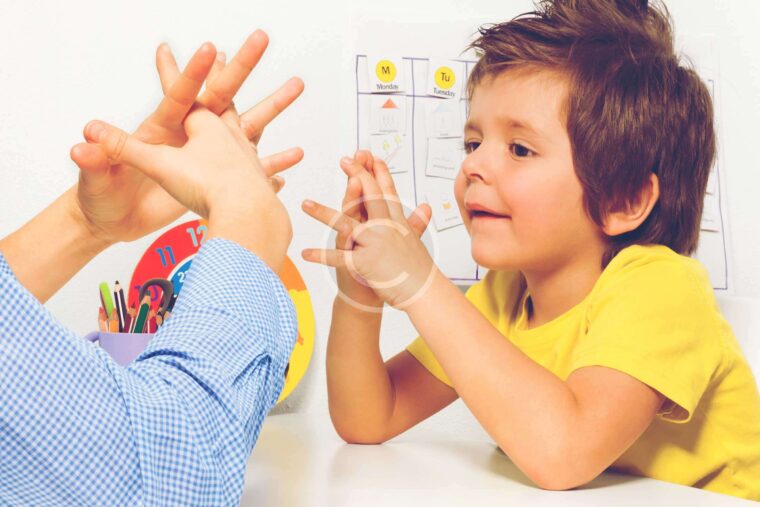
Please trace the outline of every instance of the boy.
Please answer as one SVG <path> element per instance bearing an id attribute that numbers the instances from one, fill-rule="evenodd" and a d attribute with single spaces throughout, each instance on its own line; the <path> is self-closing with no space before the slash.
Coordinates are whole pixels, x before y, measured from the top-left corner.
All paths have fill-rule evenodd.
<path id="1" fill-rule="evenodd" d="M 381 443 L 429 417 L 461 396 L 476 418 L 522 471 L 541 488 L 566 489 L 585 484 L 610 466 L 627 472 L 760 500 L 760 398 L 751 372 L 726 322 L 719 314 L 704 268 L 687 256 L 696 248 L 704 194 L 715 151 L 711 99 L 696 73 L 679 65 L 666 9 L 635 0 L 556 0 L 539 3 L 538 11 L 483 30 L 474 45 L 482 54 L 469 80 L 470 111 L 465 130 L 466 156 L 454 188 L 471 241 L 472 256 L 490 272 L 463 296 L 435 267 L 419 237 L 431 215 L 425 204 L 405 220 L 387 167 L 364 152 L 340 162 L 349 179 L 343 214 L 306 200 L 305 211 L 338 231 L 337 250 L 305 250 L 304 258 L 337 267 L 341 297 L 336 297 L 327 355 L 328 392 L 331 417 L 338 434 L 350 443 Z M 377 341 L 383 302 L 406 311 L 421 337 L 384 364 Z"/>

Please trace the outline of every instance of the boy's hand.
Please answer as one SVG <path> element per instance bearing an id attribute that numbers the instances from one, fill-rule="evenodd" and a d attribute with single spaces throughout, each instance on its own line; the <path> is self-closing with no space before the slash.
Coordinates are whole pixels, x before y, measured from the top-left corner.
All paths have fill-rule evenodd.
<path id="1" fill-rule="evenodd" d="M 360 181 L 362 206 L 366 211 L 366 221 L 358 220 L 354 216 L 308 201 L 304 203 L 304 209 L 311 216 L 332 228 L 345 238 L 345 249 L 307 249 L 302 253 L 305 260 L 324 264 L 345 270 L 356 279 L 365 281 L 378 297 L 392 306 L 401 309 L 410 304 L 422 293 L 435 272 L 436 268 L 425 246 L 420 239 L 430 220 L 431 211 L 428 205 L 422 204 L 406 219 L 390 173 L 384 162 L 374 161 L 373 170 L 374 176 L 356 159 L 343 158 L 340 165 L 349 177 Z"/>
<path id="2" fill-rule="evenodd" d="M 351 306 L 362 311 L 375 312 L 382 311 L 384 302 L 365 281 L 349 271 L 346 267 L 336 267 L 336 274 L 338 289 L 338 296 Z M 343 215 L 360 223 L 367 222 L 367 213 L 362 201 L 362 187 L 358 176 L 348 176 L 347 185 L 342 205 Z M 353 246 L 345 228 L 338 225 L 335 248 L 342 250 L 350 250 Z M 369 151 L 358 151 L 355 155 L 355 160 L 358 165 L 362 166 L 367 170 L 371 171 L 375 160 Z M 312 202 L 305 201 L 302 208 L 308 213 Z"/>
<path id="3" fill-rule="evenodd" d="M 187 211 L 186 207 L 181 204 L 156 183 L 134 167 L 110 160 L 96 144 L 83 144 L 73 147 L 71 157 L 81 169 L 79 182 L 75 188 L 76 206 L 81 212 L 87 226 L 97 238 L 106 243 L 133 240 L 167 225 Z M 267 35 L 257 30 L 246 41 L 229 65 L 225 66 L 223 54 L 217 55 L 214 46 L 206 43 L 197 51 L 181 74 L 168 47 L 161 45 L 157 52 L 157 66 L 165 97 L 154 113 L 143 122 L 134 134 L 136 139 L 151 144 L 174 146 L 183 146 L 188 138 L 181 123 L 195 102 L 206 105 L 214 113 L 221 114 L 227 110 L 233 97 L 261 57 L 268 43 Z M 300 95 L 304 84 L 298 79 L 292 79 L 272 95 L 244 114 L 239 121 L 251 142 L 257 143 L 265 126 Z M 278 190 L 284 181 L 273 174 L 290 167 L 300 161 L 303 155 L 301 148 L 294 148 L 261 160 L 261 165 L 267 175 L 273 177 L 272 185 Z M 207 89 L 197 97 L 205 80 Z"/>

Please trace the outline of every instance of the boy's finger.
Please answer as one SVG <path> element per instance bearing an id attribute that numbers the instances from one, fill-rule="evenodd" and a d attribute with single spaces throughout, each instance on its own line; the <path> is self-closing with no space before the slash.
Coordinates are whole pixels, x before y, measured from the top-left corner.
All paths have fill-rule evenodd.
<path id="1" fill-rule="evenodd" d="M 387 202 L 391 217 L 396 220 L 404 220 L 404 210 L 397 193 L 393 179 L 387 166 L 384 161 L 378 159 L 374 161 L 373 170 L 374 176 Z"/>
<path id="2" fill-rule="evenodd" d="M 348 232 L 347 229 L 352 229 L 360 224 L 352 218 L 336 210 L 307 199 L 302 204 L 302 208 L 307 214 L 336 231 L 340 233 Z"/>
<path id="3" fill-rule="evenodd" d="M 366 219 L 366 210 L 364 207 L 361 199 L 362 195 L 362 188 L 361 183 L 357 177 L 348 178 L 347 186 L 342 205 L 343 213 L 353 218 L 358 221 L 362 221 Z"/>
<path id="4" fill-rule="evenodd" d="M 363 203 L 367 211 L 368 218 L 375 219 L 385 219 L 390 218 L 388 205 L 385 200 L 381 190 L 374 178 L 359 164 L 355 160 L 348 157 L 343 157 L 340 162 L 340 166 L 349 177 L 357 177 L 361 183 Z"/>
<path id="5" fill-rule="evenodd" d="M 372 174 L 374 169 L 374 157 L 370 150 L 357 150 L 354 157 L 356 161 Z"/>
<path id="6" fill-rule="evenodd" d="M 279 172 L 289 169 L 301 161 L 304 157 L 304 153 L 302 149 L 298 147 L 296 147 L 262 158 L 260 161 L 265 174 L 270 177 Z"/>
<path id="7" fill-rule="evenodd" d="M 173 84 L 180 75 L 180 72 L 170 47 L 165 43 L 163 43 L 158 46 L 156 53 L 156 66 L 164 95 L 166 95 Z"/>
<path id="8" fill-rule="evenodd" d="M 346 260 L 347 256 L 352 254 L 352 251 L 348 250 L 328 249 L 306 249 L 302 251 L 302 257 L 307 261 L 321 264 L 337 268 L 346 266 L 347 262 Z"/>
<path id="9" fill-rule="evenodd" d="M 420 238 L 428 226 L 432 215 L 432 210 L 428 204 L 423 203 L 416 208 L 409 216 L 407 219 L 407 223 L 414 233 Z"/>
<path id="10" fill-rule="evenodd" d="M 181 165 L 177 158 L 170 156 L 179 150 L 167 146 L 144 143 L 120 129 L 100 121 L 91 121 L 85 128 L 85 136 L 88 142 L 97 144 L 112 163 L 124 163 L 136 168 L 160 184 L 170 178 L 177 170 L 176 165 Z"/>
<path id="11" fill-rule="evenodd" d="M 215 60 L 216 50 L 213 44 L 206 42 L 199 48 L 188 63 L 184 70 L 172 84 L 154 113 L 153 118 L 158 124 L 167 127 L 175 127 L 181 124 L 193 105 L 208 74 Z"/>
<path id="12" fill-rule="evenodd" d="M 217 115 L 221 114 L 227 107 L 250 73 L 259 61 L 268 44 L 268 37 L 262 30 L 257 30 L 250 35 L 237 53 L 208 87 L 199 98 L 199 102 Z"/>
<path id="13" fill-rule="evenodd" d="M 255 143 L 259 142 L 264 129 L 268 124 L 298 98 L 304 89 L 304 83 L 300 78 L 294 77 L 289 80 L 276 91 L 241 115 L 241 127 L 246 134 L 247 138 Z"/>

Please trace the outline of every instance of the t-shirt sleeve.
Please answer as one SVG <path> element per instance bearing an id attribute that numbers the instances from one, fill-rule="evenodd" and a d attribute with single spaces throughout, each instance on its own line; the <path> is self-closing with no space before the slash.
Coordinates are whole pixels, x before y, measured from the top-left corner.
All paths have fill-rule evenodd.
<path id="1" fill-rule="evenodd" d="M 495 319 L 499 317 L 498 304 L 492 297 L 494 284 L 500 284 L 501 280 L 496 281 L 495 272 L 489 272 L 483 279 L 468 288 L 464 296 L 479 309 L 493 324 Z M 432 374 L 439 380 L 452 388 L 453 385 L 440 364 L 421 336 L 419 336 L 405 349 L 414 357 Z"/>
<path id="2" fill-rule="evenodd" d="M 658 391 L 667 398 L 660 411 L 659 416 L 678 422 L 686 422 L 690 419 L 722 358 L 718 327 L 718 313 L 709 282 L 701 269 L 679 258 L 648 260 L 639 259 L 618 267 L 616 271 L 592 298 L 587 315 L 585 334 L 580 340 L 573 357 L 571 371 L 588 366 L 603 366 L 626 373 Z"/>

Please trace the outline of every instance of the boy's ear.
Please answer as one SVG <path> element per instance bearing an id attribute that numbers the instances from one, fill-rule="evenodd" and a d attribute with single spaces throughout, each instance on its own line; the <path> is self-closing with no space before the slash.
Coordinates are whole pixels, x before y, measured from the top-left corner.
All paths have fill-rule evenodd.
<path id="1" fill-rule="evenodd" d="M 606 216 L 602 230 L 608 236 L 617 236 L 634 230 L 640 226 L 646 219 L 649 215 L 654 207 L 659 197 L 659 181 L 656 174 L 651 173 L 648 180 L 641 189 L 636 199 L 622 209 L 615 211 L 609 211 Z"/>

